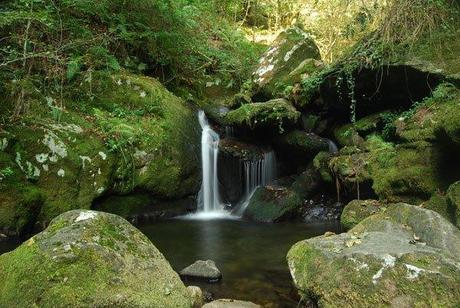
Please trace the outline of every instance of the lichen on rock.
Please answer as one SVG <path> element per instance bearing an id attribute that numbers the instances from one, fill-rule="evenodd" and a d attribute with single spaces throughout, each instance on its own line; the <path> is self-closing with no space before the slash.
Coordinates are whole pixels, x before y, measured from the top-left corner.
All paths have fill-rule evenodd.
<path id="1" fill-rule="evenodd" d="M 346 306 L 352 303 L 357 306 L 437 306 L 454 307 L 460 304 L 460 295 L 459 291 L 460 279 L 459 255 L 460 249 L 460 231 L 441 216 L 435 212 L 414 206 L 400 203 L 388 207 L 386 211 L 369 217 L 346 233 L 335 235 L 326 235 L 306 240 L 295 244 L 289 252 L 287 258 L 292 277 L 301 295 L 312 298 L 322 307 Z"/>
<path id="2" fill-rule="evenodd" d="M 144 235 L 122 218 L 112 214 L 82 210 L 74 210 L 56 217 L 50 224 L 47 229 L 31 238 L 15 250 L 0 256 L 0 306 L 5 307 L 19 306 L 28 307 L 36 305 L 54 307 L 192 307 L 191 298 L 185 286 L 164 257 Z"/>

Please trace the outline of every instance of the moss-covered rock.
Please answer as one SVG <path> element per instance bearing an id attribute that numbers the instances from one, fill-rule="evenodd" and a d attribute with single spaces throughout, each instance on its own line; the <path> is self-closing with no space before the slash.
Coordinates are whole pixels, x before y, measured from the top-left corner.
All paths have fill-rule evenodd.
<path id="1" fill-rule="evenodd" d="M 253 74 L 253 86 L 252 93 L 258 96 L 268 98 L 277 97 L 285 91 L 286 87 L 292 86 L 308 76 L 322 68 L 324 64 L 320 61 L 320 55 L 319 50 L 311 36 L 307 33 L 298 28 L 294 27 L 282 32 L 275 40 L 267 51 L 261 58 L 258 66 Z"/>
<path id="2" fill-rule="evenodd" d="M 196 192 L 199 185 L 199 126 L 194 113 L 184 102 L 169 92 L 156 79 L 124 73 L 112 74 L 94 71 L 92 82 L 82 81 L 81 87 L 68 94 L 73 98 L 65 101 L 66 109 L 46 109 L 40 101 L 30 102 L 31 115 L 25 115 L 20 123 L 12 123 L 5 125 L 0 133 L 1 146 L 0 157 L 0 172 L 5 171 L 6 176 L 0 176 L 0 196 L 13 191 L 17 198 L 5 197 L 0 206 L 1 211 L 7 212 L 0 222 L 0 228 L 14 229 L 21 233 L 24 225 L 34 225 L 37 219 L 43 227 L 54 217 L 68 210 L 79 208 L 89 209 L 96 198 L 112 192 L 127 194 L 135 190 L 141 190 L 163 199 L 181 197 Z M 48 102 L 52 107 L 55 102 L 53 98 L 47 97 Z M 38 210 L 22 211 L 23 207 L 32 207 Z M 30 191 L 36 192 L 31 203 Z"/>
<path id="3" fill-rule="evenodd" d="M 445 218 L 458 227 L 458 224 L 460 220 L 460 213 L 458 210 L 458 206 L 451 202 L 447 196 L 440 193 L 435 193 L 430 199 L 422 203 L 421 206 L 428 209 L 432 210 L 440 214 Z"/>
<path id="4" fill-rule="evenodd" d="M 247 143 L 239 140 L 226 138 L 219 141 L 219 149 L 221 154 L 228 155 L 239 160 L 258 160 L 263 158 L 263 153 L 267 152 L 268 148 L 259 147 L 253 144 Z"/>
<path id="5" fill-rule="evenodd" d="M 379 201 L 375 200 L 353 200 L 346 205 L 342 213 L 340 218 L 342 224 L 347 230 L 352 228 L 362 221 L 366 218 L 381 211 L 385 210 L 385 207 Z"/>
<path id="6" fill-rule="evenodd" d="M 460 147 L 460 116 L 457 110 L 460 103 L 460 90 L 449 84 L 442 84 L 434 90 L 433 94 L 422 102 L 418 104 L 412 109 L 397 119 L 395 124 L 396 128 L 396 133 L 403 141 L 408 143 L 413 142 L 447 142 L 456 144 Z"/>
<path id="7" fill-rule="evenodd" d="M 313 160 L 313 164 L 314 168 L 318 171 L 321 176 L 322 180 L 327 183 L 332 183 L 333 181 L 333 175 L 329 167 L 329 163 L 331 158 L 331 153 L 323 151 L 319 153 L 318 153 Z"/>
<path id="8" fill-rule="evenodd" d="M 15 250 L 0 257 L 0 306 L 5 307 L 19 306 L 24 307 L 40 306 L 51 307 L 191 307 L 191 300 L 185 286 L 164 257 L 143 234 L 123 219 L 115 215 L 94 211 L 76 210 L 65 213 L 54 219 L 46 230 L 31 238 Z"/>
<path id="9" fill-rule="evenodd" d="M 358 183 L 371 183 L 373 191 L 377 194 L 380 199 L 390 202 L 411 202 L 416 204 L 428 200 L 437 189 L 443 186 L 443 179 L 439 177 L 438 163 L 442 160 L 442 151 L 437 147 L 429 143 L 405 144 L 396 145 L 392 143 L 383 141 L 380 137 L 372 136 L 360 148 L 354 147 L 345 147 L 341 149 L 338 156 L 331 159 L 329 165 L 331 171 L 339 177 L 341 181 L 349 186 Z"/>
<path id="10" fill-rule="evenodd" d="M 448 204 L 447 211 L 452 221 L 455 225 L 459 226 L 460 222 L 460 181 L 456 182 L 450 186 L 447 192 L 447 200 Z"/>
<path id="11" fill-rule="evenodd" d="M 371 216 L 346 233 L 335 235 L 328 234 L 297 243 L 290 250 L 287 257 L 291 274 L 301 295 L 316 300 L 321 307 L 354 306 L 366 307 L 373 306 L 415 307 L 432 306 L 455 307 L 460 305 L 460 269 L 458 265 L 460 253 L 460 231 L 438 214 L 432 211 L 405 204 L 397 204 L 389 207 L 385 212 Z"/>
<path id="12" fill-rule="evenodd" d="M 334 135 L 337 141 L 343 146 L 360 146 L 364 142 L 364 138 L 369 135 L 376 132 L 383 127 L 383 120 L 386 112 L 379 113 L 367 116 L 359 120 L 352 124 L 347 124 L 339 127 L 334 130 Z"/>
<path id="13" fill-rule="evenodd" d="M 282 131 L 284 126 L 296 123 L 300 117 L 300 113 L 285 99 L 275 99 L 262 103 L 252 103 L 243 105 L 237 109 L 231 111 L 225 116 L 225 120 L 228 125 L 243 126 L 251 128 L 278 128 Z"/>
<path id="14" fill-rule="evenodd" d="M 295 191 L 284 187 L 275 187 L 270 186 L 266 187 L 260 187 L 254 192 L 244 213 L 244 217 L 251 220 L 261 222 L 277 222 L 285 220 L 295 216 L 299 211 L 303 204 L 303 201 Z"/>
<path id="15" fill-rule="evenodd" d="M 324 151 L 328 151 L 329 147 L 328 140 L 317 135 L 312 133 L 308 133 L 304 131 L 296 130 L 278 136 L 275 140 L 275 144 L 276 142 L 278 148 L 278 152 L 282 152 L 289 156 L 291 156 L 295 159 L 303 161 L 309 161 L 315 157 L 319 152 Z"/>

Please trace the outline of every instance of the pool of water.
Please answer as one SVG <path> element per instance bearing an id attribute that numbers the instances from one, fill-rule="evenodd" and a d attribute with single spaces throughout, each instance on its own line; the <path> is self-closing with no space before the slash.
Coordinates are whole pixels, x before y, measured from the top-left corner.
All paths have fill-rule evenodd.
<path id="1" fill-rule="evenodd" d="M 286 255 L 290 247 L 298 241 L 323 234 L 327 231 L 339 232 L 340 228 L 339 222 L 314 224 L 296 223 L 261 224 L 237 220 L 193 220 L 173 219 L 139 227 L 142 232 L 148 236 L 155 245 L 165 256 L 177 272 L 198 260 L 213 259 L 223 275 L 222 281 L 216 284 L 190 283 L 199 286 L 204 290 L 212 293 L 214 298 L 232 298 L 251 301 L 267 307 L 297 307 L 299 299 L 292 283 L 286 260 Z"/>

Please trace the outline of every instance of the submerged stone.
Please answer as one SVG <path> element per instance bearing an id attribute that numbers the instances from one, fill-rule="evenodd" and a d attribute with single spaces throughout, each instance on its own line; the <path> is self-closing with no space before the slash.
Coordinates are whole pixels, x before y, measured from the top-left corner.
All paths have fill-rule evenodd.
<path id="1" fill-rule="evenodd" d="M 216 265 L 214 261 L 210 260 L 202 261 L 204 260 L 199 260 L 180 271 L 180 275 L 186 279 L 195 279 L 204 280 L 211 283 L 220 281 L 222 278 L 222 274 Z"/>
<path id="2" fill-rule="evenodd" d="M 31 238 L 13 251 L 0 256 L 0 307 L 32 307 L 38 305 L 44 307 L 192 307 L 191 298 L 185 286 L 164 257 L 147 237 L 121 217 L 107 213 L 83 210 L 74 210 L 60 215 L 53 220 L 47 229 Z"/>
<path id="3" fill-rule="evenodd" d="M 406 307 L 420 306 L 453 307 L 460 305 L 460 231 L 437 213 L 420 207 L 400 203 L 390 206 L 386 211 L 369 217 L 348 232 L 337 235 L 326 235 L 306 240 L 295 244 L 289 252 L 287 258 L 291 274 L 301 296 L 312 298 L 322 307 L 352 306 L 383 306 Z"/>

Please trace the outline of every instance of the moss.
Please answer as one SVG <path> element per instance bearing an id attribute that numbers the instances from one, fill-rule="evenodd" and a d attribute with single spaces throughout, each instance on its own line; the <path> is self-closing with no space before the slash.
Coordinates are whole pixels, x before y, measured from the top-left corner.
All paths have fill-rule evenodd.
<path id="1" fill-rule="evenodd" d="M 245 218 L 261 222 L 278 222 L 289 218 L 295 215 L 302 205 L 303 203 L 301 198 L 294 191 L 285 188 L 281 189 L 271 188 L 258 188 L 251 197 L 249 204 L 244 214 Z"/>
<path id="2" fill-rule="evenodd" d="M 295 130 L 281 136 L 283 140 L 288 146 L 297 148 L 302 149 L 303 152 L 311 154 L 315 154 L 322 151 L 327 151 L 329 148 L 328 141 L 316 135 L 309 133 L 303 131 Z"/>
<path id="3" fill-rule="evenodd" d="M 159 251 L 139 231 L 117 216 L 93 212 L 96 216 L 78 222 L 76 218 L 83 212 L 73 211 L 60 216 L 52 222 L 48 229 L 32 238 L 15 250 L 0 257 L 0 277 L 2 281 L 0 288 L 0 306 L 8 307 L 12 306 L 31 307 L 36 305 L 50 307 L 88 307 L 116 306 L 157 307 L 192 307 L 185 287 Z"/>
<path id="4" fill-rule="evenodd" d="M 322 180 L 328 183 L 332 183 L 333 181 L 333 176 L 329 168 L 329 162 L 331 158 L 331 153 L 322 151 L 316 155 L 313 161 L 313 164 L 316 170 L 320 173 Z"/>
<path id="5" fill-rule="evenodd" d="M 286 88 L 291 86 L 300 81 L 303 75 L 309 75 L 318 70 L 322 67 L 319 50 L 316 45 L 311 36 L 300 29 L 294 27 L 282 32 L 271 45 L 269 49 L 261 58 L 258 66 L 253 75 L 253 87 L 252 92 L 257 95 L 269 98 L 274 97 L 280 97 Z"/>
<path id="6" fill-rule="evenodd" d="M 428 141 L 429 142 L 438 141 L 439 137 L 447 136 L 455 143 L 460 143 L 460 116 L 457 111 L 458 105 L 460 101 L 460 91 L 449 84 L 440 84 L 434 91 L 431 97 L 426 98 L 423 102 L 417 105 L 407 113 L 402 115 L 396 124 L 398 136 L 406 142 Z"/>
<path id="7" fill-rule="evenodd" d="M 371 153 L 370 164 L 369 168 L 373 179 L 373 189 L 381 198 L 391 202 L 404 201 L 417 204 L 421 201 L 428 199 L 436 190 L 440 184 L 437 180 L 436 168 L 434 164 L 439 154 L 437 149 L 429 146 L 417 148 L 406 148 L 403 146 L 397 146 L 393 148 L 375 148 Z"/>
<path id="8" fill-rule="evenodd" d="M 340 305 L 374 306 L 379 307 L 388 305 L 421 307 L 426 305 L 433 306 L 448 306 L 453 307 L 459 304 L 457 285 L 460 281 L 457 268 L 451 258 L 458 259 L 458 241 L 460 234 L 451 224 L 434 213 L 414 206 L 399 204 L 390 206 L 386 211 L 369 217 L 347 233 L 336 235 L 328 234 L 297 243 L 292 247 L 287 256 L 288 264 L 296 286 L 303 296 L 312 299 L 322 307 L 336 307 Z M 413 245 L 408 242 L 413 239 L 413 233 L 423 239 L 424 245 Z M 411 277 L 411 266 L 423 269 L 416 275 Z"/>
<path id="9" fill-rule="evenodd" d="M 199 125 L 192 110 L 182 101 L 169 92 L 156 79 L 124 73 L 110 74 L 106 72 L 94 72 L 92 83 L 82 80 L 81 85 L 72 89 L 68 96 L 76 98 L 64 102 L 66 107 L 58 123 L 39 103 L 32 103 L 31 108 L 34 116 L 24 116 L 21 123 L 10 123 L 4 126 L 0 137 L 9 139 L 7 148 L 0 153 L 5 159 L 0 158 L 0 170 L 7 165 L 13 167 L 16 177 L 4 181 L 0 186 L 1 191 L 14 191 L 15 186 L 36 187 L 43 195 L 38 221 L 43 227 L 54 217 L 66 211 L 77 208 L 90 208 L 93 200 L 108 192 L 128 193 L 134 190 L 144 190 L 160 198 L 176 198 L 193 193 L 198 189 L 199 175 Z M 6 217 L 13 217 L 14 207 L 21 208 L 19 197 L 10 201 L 3 209 L 11 212 Z M 11 228 L 12 218 L 0 223 L 0 228 L 7 224 Z M 19 189 L 18 194 L 24 193 Z"/>
<path id="10" fill-rule="evenodd" d="M 300 114 L 289 102 L 283 99 L 277 99 L 262 103 L 255 103 L 243 105 L 237 109 L 229 112 L 225 117 L 225 120 L 228 125 L 234 125 L 239 126 L 246 125 L 252 128 L 257 127 L 279 127 L 281 131 L 284 125 L 292 124 L 298 121 Z"/>
<path id="11" fill-rule="evenodd" d="M 353 200 L 345 206 L 345 207 L 340 218 L 342 224 L 347 230 L 352 228 L 366 218 L 385 209 L 385 207 L 381 205 L 379 201 L 373 200 Z"/>
<path id="12" fill-rule="evenodd" d="M 442 195 L 439 193 L 435 193 L 430 199 L 422 204 L 423 207 L 431 210 L 436 212 L 440 214 L 447 219 L 453 224 L 457 226 L 460 220 L 460 212 L 457 205 L 451 201 L 449 197 Z"/>
<path id="13" fill-rule="evenodd" d="M 460 222 L 460 181 L 454 183 L 448 188 L 447 195 L 447 212 L 452 222 L 457 226 L 459 226 Z"/>
<path id="14" fill-rule="evenodd" d="M 383 125 L 383 120 L 385 115 L 389 113 L 384 111 L 379 113 L 373 114 L 360 119 L 352 124 L 348 124 L 341 126 L 334 130 L 334 135 L 339 143 L 344 146 L 355 145 L 359 145 L 364 142 L 364 138 L 373 133 L 376 133 Z"/>

